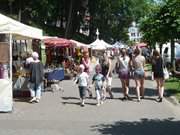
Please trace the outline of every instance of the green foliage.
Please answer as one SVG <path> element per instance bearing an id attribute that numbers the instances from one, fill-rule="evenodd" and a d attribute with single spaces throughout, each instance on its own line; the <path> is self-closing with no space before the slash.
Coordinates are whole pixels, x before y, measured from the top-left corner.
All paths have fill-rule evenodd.
<path id="1" fill-rule="evenodd" d="M 142 17 L 148 13 L 149 11 L 149 3 L 151 3 L 151 1 L 147 0 L 118 0 L 114 1 L 110 0 L 91 0 L 93 1 L 89 1 L 90 14 L 92 15 L 91 25 L 91 29 L 94 29 L 99 28 L 100 32 L 100 37 L 109 41 L 111 41 L 111 39 L 115 40 L 119 40 L 126 41 L 128 40 L 128 34 L 127 36 L 128 28 L 132 22 L 133 21 L 138 21 L 140 17 Z M 93 32 L 91 36 L 94 36 L 95 38 L 95 31 L 91 31 Z"/>
<path id="2" fill-rule="evenodd" d="M 168 0 L 163 4 L 161 5 L 157 5 L 156 8 L 154 8 L 152 13 L 142 19 L 140 27 L 143 32 L 143 39 L 148 42 L 151 43 L 160 42 L 158 43 L 163 43 L 168 41 L 172 39 L 176 39 L 179 38 L 180 30 L 180 1 L 178 0 Z"/>
<path id="3" fill-rule="evenodd" d="M 33 25 L 39 25 L 50 35 L 55 35 L 57 31 L 57 35 L 61 35 L 65 33 L 69 37 L 74 37 L 76 33 L 79 29 L 79 27 L 82 22 L 83 17 L 85 9 L 81 6 L 84 0 L 13 0 L 12 3 L 13 7 L 11 6 L 12 13 L 17 16 L 20 12 L 22 15 L 22 22 Z M 151 11 L 153 0 L 89 0 L 87 10 L 88 8 L 91 16 L 90 23 L 90 37 L 92 40 L 95 36 L 96 28 L 99 28 L 100 33 L 100 37 L 107 41 L 112 42 L 118 40 L 127 41 L 128 37 L 127 32 L 128 32 L 128 28 L 133 21 L 138 21 L 140 17 L 144 17 L 148 13 Z M 0 2 L 2 9 L 7 9 L 9 6 L 9 1 L 1 0 Z M 65 20 L 67 24 L 64 30 L 61 23 L 59 27 L 56 26 L 56 22 L 61 20 Z M 10 13 L 6 10 L 2 10 L 8 13 Z M 78 12 L 81 14 L 77 15 L 77 13 Z M 173 24 L 174 27 L 177 24 Z M 179 20 L 176 21 L 179 22 Z"/>
<path id="4" fill-rule="evenodd" d="M 169 80 L 165 82 L 165 88 L 169 95 L 169 96 L 173 96 L 171 95 L 175 96 L 180 102 L 180 83 L 178 78 L 170 78 Z"/>

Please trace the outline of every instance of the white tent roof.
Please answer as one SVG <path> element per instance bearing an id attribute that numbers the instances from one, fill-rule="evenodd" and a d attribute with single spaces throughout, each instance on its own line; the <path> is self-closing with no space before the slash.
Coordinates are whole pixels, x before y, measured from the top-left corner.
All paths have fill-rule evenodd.
<path id="1" fill-rule="evenodd" d="M 115 42 L 112 46 L 114 48 L 127 48 L 127 45 L 126 45 L 121 42 L 117 42 L 119 41 Z"/>
<path id="2" fill-rule="evenodd" d="M 42 30 L 37 28 L 32 27 L 21 23 L 15 20 L 3 15 L 0 12 L 0 35 L 1 33 L 4 34 L 10 34 L 10 32 L 13 36 L 13 38 L 20 39 L 25 39 L 30 38 L 41 39 L 42 37 Z"/>
<path id="3" fill-rule="evenodd" d="M 103 40 L 96 39 L 95 41 L 90 44 L 90 47 L 95 50 L 104 50 L 108 48 L 109 48 L 113 47 L 111 45 L 107 43 Z"/>

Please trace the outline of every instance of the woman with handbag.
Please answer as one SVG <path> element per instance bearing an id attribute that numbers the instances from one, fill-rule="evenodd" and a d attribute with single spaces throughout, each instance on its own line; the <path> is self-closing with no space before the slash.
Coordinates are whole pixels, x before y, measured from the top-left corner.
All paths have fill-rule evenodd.
<path id="1" fill-rule="evenodd" d="M 163 60 L 160 54 L 157 50 L 155 50 L 153 51 L 152 64 L 152 80 L 153 78 L 156 82 L 157 83 L 158 95 L 157 101 L 160 102 L 162 102 L 164 91 L 164 79 L 163 64 Z"/>

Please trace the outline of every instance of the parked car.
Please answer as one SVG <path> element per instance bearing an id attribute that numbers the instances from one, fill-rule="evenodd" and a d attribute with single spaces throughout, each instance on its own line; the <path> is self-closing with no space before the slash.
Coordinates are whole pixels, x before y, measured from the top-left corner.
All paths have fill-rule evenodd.
<path id="1" fill-rule="evenodd" d="M 169 66 L 171 63 L 171 44 L 169 43 L 165 44 L 164 44 L 162 48 L 162 53 L 163 59 L 166 65 L 169 67 Z M 180 59 L 180 44 L 179 43 L 175 43 L 175 59 Z"/>

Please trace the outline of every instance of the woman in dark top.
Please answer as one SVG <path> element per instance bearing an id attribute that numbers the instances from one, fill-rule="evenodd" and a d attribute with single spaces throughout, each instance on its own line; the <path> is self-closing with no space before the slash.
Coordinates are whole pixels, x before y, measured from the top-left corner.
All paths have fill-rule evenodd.
<path id="1" fill-rule="evenodd" d="M 159 52 L 156 50 L 153 51 L 152 66 L 152 79 L 153 77 L 155 81 L 156 80 L 158 92 L 159 96 L 157 100 L 158 102 L 162 102 L 164 91 L 164 80 L 163 65 L 163 61 L 162 57 L 161 57 Z"/>
<path id="2" fill-rule="evenodd" d="M 102 73 L 106 79 L 105 78 L 104 85 L 105 87 L 110 96 L 111 100 L 113 97 L 113 95 L 111 90 L 112 76 L 112 66 L 110 58 L 108 57 L 106 53 L 104 53 L 104 56 L 101 62 L 100 63 L 101 67 L 102 65 Z M 103 92 L 106 93 L 106 91 Z"/>
<path id="3" fill-rule="evenodd" d="M 41 95 L 41 85 L 43 81 L 44 74 L 43 73 L 43 66 L 39 59 L 37 58 L 39 57 L 37 52 L 33 52 L 32 55 L 32 56 L 34 60 L 34 61 L 30 63 L 29 72 L 30 70 L 30 90 L 32 99 L 30 101 L 31 103 L 36 102 L 38 103 L 40 101 Z"/>

